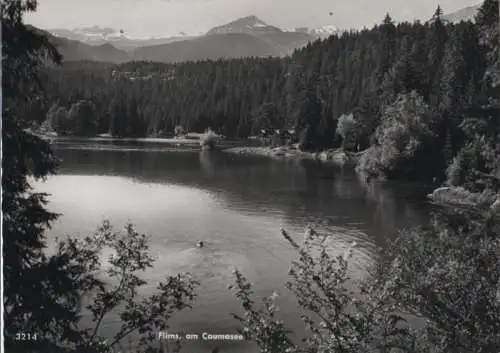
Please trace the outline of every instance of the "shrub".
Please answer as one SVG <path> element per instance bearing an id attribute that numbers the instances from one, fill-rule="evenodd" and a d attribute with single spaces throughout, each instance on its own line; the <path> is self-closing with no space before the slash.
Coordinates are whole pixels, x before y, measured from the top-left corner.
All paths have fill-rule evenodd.
<path id="1" fill-rule="evenodd" d="M 404 231 L 393 248 L 393 260 L 385 272 L 383 291 L 408 312 L 427 319 L 427 323 L 421 332 L 421 337 L 434 353 L 457 352 L 500 352 L 500 242 L 498 222 L 486 215 L 457 209 L 435 214 L 432 226 Z"/>
<path id="2" fill-rule="evenodd" d="M 354 135 L 355 131 L 358 127 L 358 123 L 355 119 L 353 113 L 347 114 L 349 115 L 344 114 L 339 117 L 336 130 L 336 134 L 342 137 L 342 148 L 351 148 L 355 139 Z"/>
<path id="3" fill-rule="evenodd" d="M 207 129 L 204 134 L 201 138 L 200 141 L 200 145 L 202 148 L 211 150 L 215 148 L 218 136 L 211 129 Z"/>
<path id="4" fill-rule="evenodd" d="M 73 128 L 72 123 L 69 117 L 69 113 L 65 107 L 59 106 L 57 104 L 53 104 L 49 110 L 46 116 L 46 120 L 42 123 L 40 129 L 42 133 L 56 132 L 61 135 L 66 135 L 71 134 L 72 128 Z"/>
<path id="5" fill-rule="evenodd" d="M 497 151 L 488 143 L 480 138 L 466 144 L 456 155 L 446 171 L 447 181 L 447 185 L 458 186 L 462 186 L 474 192 L 482 191 L 486 188 L 492 189 L 498 191 L 500 188 L 500 179 L 498 175 L 500 170 L 500 158 Z"/>
<path id="6" fill-rule="evenodd" d="M 356 300 L 356 294 L 347 289 L 349 250 L 344 256 L 332 257 L 327 237 L 321 237 L 313 232 L 306 234 L 304 244 L 300 246 L 283 231 L 284 236 L 299 253 L 299 259 L 292 263 L 291 278 L 288 287 L 295 295 L 309 334 L 304 340 L 306 347 L 300 347 L 291 341 L 285 323 L 275 318 L 277 309 L 272 296 L 264 299 L 261 308 L 252 299 L 251 285 L 242 274 L 236 271 L 236 295 L 242 303 L 245 315 L 234 317 L 242 323 L 246 337 L 256 342 L 262 352 L 308 352 L 323 353 L 330 352 L 363 353 L 373 352 L 386 353 L 399 352 L 430 353 L 465 352 L 491 353 L 500 351 L 500 223 L 489 215 L 455 209 L 435 214 L 431 226 L 403 231 L 392 249 L 376 267 L 362 288 L 360 300 Z M 423 318 L 420 328 L 411 328 L 402 317 Z"/>
<path id="7" fill-rule="evenodd" d="M 378 175 L 383 167 L 380 162 L 381 158 L 381 153 L 382 153 L 381 149 L 376 147 L 377 146 L 373 146 L 363 152 L 357 164 L 356 169 L 361 172 L 365 173 L 369 175 Z"/>
<path id="8" fill-rule="evenodd" d="M 178 137 L 185 135 L 185 131 L 183 127 L 181 125 L 176 125 L 178 126 L 175 126 L 174 130 L 174 134 L 177 138 Z"/>
<path id="9" fill-rule="evenodd" d="M 152 267 L 155 260 L 150 254 L 148 237 L 137 232 L 132 225 L 127 225 L 123 232 L 115 231 L 108 222 L 104 223 L 95 234 L 82 240 L 69 238 L 58 243 L 54 254 L 38 265 L 36 273 L 41 287 L 45 289 L 42 296 L 51 298 L 58 305 L 43 310 L 37 307 L 24 325 L 36 331 L 34 319 L 55 314 L 46 310 L 64 311 L 75 316 L 75 321 L 61 320 L 49 330 L 39 332 L 36 344 L 45 348 L 38 351 L 85 352 L 95 353 L 114 352 L 123 339 L 133 334 L 138 334 L 136 352 L 153 352 L 159 343 L 153 333 L 167 330 L 170 317 L 176 312 L 188 308 L 195 295 L 194 290 L 197 284 L 187 273 L 167 277 L 157 285 L 155 293 L 144 297 L 139 296 L 139 289 L 148 283 L 139 274 Z M 120 307 L 120 319 L 118 331 L 108 340 L 98 334 L 105 317 L 118 309 Z M 77 322 L 84 309 L 89 313 L 93 324 L 93 328 L 80 328 Z M 108 249 L 112 254 L 108 259 L 107 264 L 102 264 L 102 253 Z M 57 280 L 57 287 L 53 289 L 45 285 L 55 276 Z M 7 338 L 6 347 L 14 349 L 18 343 Z M 17 309 L 9 306 L 6 308 L 8 320 Z M 32 297 L 34 303 L 44 303 L 39 297 Z M 33 288 L 35 294 L 41 288 Z M 8 332 L 8 338 L 16 333 Z"/>
<path id="10" fill-rule="evenodd" d="M 39 132 L 43 134 L 56 132 L 55 131 L 53 125 L 53 123 L 49 118 L 41 123 L 39 128 Z"/>
<path id="11" fill-rule="evenodd" d="M 358 165 L 358 169 L 375 174 L 379 174 L 389 176 L 397 176 L 401 174 L 413 175 L 416 169 L 422 168 L 419 164 L 422 153 L 425 149 L 426 145 L 430 138 L 434 136 L 431 127 L 433 118 L 428 107 L 421 97 L 414 91 L 410 92 L 412 93 L 400 95 L 396 101 L 385 110 L 381 123 L 374 133 L 378 143 L 370 148 L 372 149 L 365 154 Z"/>
<path id="12" fill-rule="evenodd" d="M 277 307 L 274 303 L 276 295 L 263 299 L 263 308 L 258 308 L 251 298 L 252 294 L 251 285 L 242 274 L 236 271 L 236 295 L 240 300 L 245 311 L 243 316 L 234 315 L 236 319 L 242 323 L 246 337 L 256 342 L 262 352 L 278 353 L 287 352 L 315 352 L 319 353 L 336 352 L 389 352 L 391 348 L 399 347 L 405 344 L 410 345 L 414 338 L 404 323 L 404 319 L 396 314 L 393 307 L 368 294 L 364 300 L 358 300 L 353 292 L 347 288 L 346 284 L 349 280 L 348 261 L 353 249 L 349 249 L 341 256 L 331 255 L 327 238 L 312 231 L 307 231 L 304 243 L 300 246 L 283 231 L 283 235 L 299 254 L 299 260 L 293 263 L 290 272 L 292 280 L 287 283 L 287 287 L 297 298 L 302 318 L 310 334 L 303 341 L 308 345 L 305 350 L 292 342 L 284 323 L 276 318 Z"/>

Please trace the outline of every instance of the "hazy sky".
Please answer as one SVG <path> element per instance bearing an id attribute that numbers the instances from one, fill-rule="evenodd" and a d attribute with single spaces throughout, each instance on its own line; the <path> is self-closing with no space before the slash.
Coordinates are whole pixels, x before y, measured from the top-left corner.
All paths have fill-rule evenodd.
<path id="1" fill-rule="evenodd" d="M 226 23 L 240 17 L 255 15 L 267 23 L 284 28 L 305 27 L 315 27 L 332 24 L 340 28 L 361 28 L 364 24 L 368 27 L 380 22 L 388 11 L 396 21 L 419 19 L 428 20 L 439 3 L 446 14 L 461 8 L 479 3 L 481 0 L 40 0 L 37 13 L 27 16 L 25 21 L 43 29 L 64 28 L 71 28 L 94 25 L 110 27 L 118 30 L 122 29 L 131 36 L 157 36 L 172 35 L 182 31 L 189 33 L 204 32 L 214 26 Z M 329 15 L 330 10 L 334 15 Z"/>

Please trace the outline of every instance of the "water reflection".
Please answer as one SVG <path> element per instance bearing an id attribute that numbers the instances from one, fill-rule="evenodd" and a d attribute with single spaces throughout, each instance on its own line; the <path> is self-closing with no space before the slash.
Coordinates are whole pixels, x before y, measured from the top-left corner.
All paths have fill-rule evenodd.
<path id="1" fill-rule="evenodd" d="M 340 168 L 307 160 L 273 160 L 262 157 L 244 157 L 218 152 L 173 152 L 169 153 L 137 151 L 88 151 L 60 149 L 58 153 L 63 161 L 60 174 L 87 175 L 114 175 L 124 176 L 143 183 L 174 183 L 211 191 L 229 209 L 235 209 L 252 214 L 256 212 L 279 210 L 283 211 L 292 224 L 316 223 L 332 225 L 359 224 L 370 237 L 384 244 L 387 237 L 392 238 L 398 229 L 424 222 L 427 212 L 427 204 L 421 195 L 425 195 L 425 186 L 413 184 L 399 184 L 360 180 L 354 171 L 348 168 Z"/>
<path id="2" fill-rule="evenodd" d="M 203 150 L 199 152 L 199 157 L 200 165 L 202 169 L 205 173 L 205 175 L 212 176 L 214 175 L 215 171 L 215 167 L 212 156 L 213 156 L 213 152 L 211 151 Z"/>
<path id="3" fill-rule="evenodd" d="M 354 239 L 359 245 L 353 267 L 360 276 L 366 264 L 376 257 L 376 248 L 385 246 L 400 228 L 426 221 L 427 207 L 420 195 L 420 186 L 408 184 L 362 183 L 352 169 L 336 167 L 307 160 L 274 160 L 263 157 L 240 156 L 219 152 L 180 151 L 168 152 L 137 150 L 112 150 L 102 151 L 59 148 L 56 152 L 62 160 L 60 175 L 37 187 L 53 194 L 51 207 L 65 215 L 54 228 L 54 232 L 87 232 L 94 229 L 102 218 L 110 218 L 116 225 L 132 220 L 141 231 L 152 235 L 152 248 L 159 260 L 148 276 L 154 281 L 173 271 L 192 271 L 203 283 L 199 297 L 193 310 L 176 317 L 174 323 L 179 329 L 196 332 L 209 328 L 222 333 L 235 331 L 236 325 L 230 314 L 240 308 L 226 287 L 232 283 L 232 269 L 237 266 L 253 281 L 258 295 L 268 295 L 284 283 L 290 262 L 296 256 L 279 234 L 279 227 L 284 226 L 293 237 L 301 237 L 306 224 L 312 224 L 321 232 L 329 233 L 340 253 Z M 294 330 L 300 332 L 304 327 L 295 313 L 296 304 L 293 298 L 284 295 L 281 300 L 282 315 L 291 322 Z M 188 352 L 207 351 L 208 346 L 198 343 L 189 347 Z M 244 352 L 246 345 L 234 344 L 229 351 Z M 194 244 L 201 239 L 207 244 L 205 248 L 197 249 Z M 116 318 L 106 323 L 111 328 L 117 323 Z"/>

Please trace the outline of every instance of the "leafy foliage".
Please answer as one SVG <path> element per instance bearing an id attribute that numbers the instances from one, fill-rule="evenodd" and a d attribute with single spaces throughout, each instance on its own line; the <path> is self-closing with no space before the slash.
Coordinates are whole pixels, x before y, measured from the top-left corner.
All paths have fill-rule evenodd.
<path id="1" fill-rule="evenodd" d="M 336 132 L 338 135 L 342 137 L 342 144 L 345 148 L 346 142 L 346 140 L 352 136 L 355 131 L 357 127 L 357 122 L 355 119 L 353 114 L 352 113 L 347 115 L 344 114 L 339 117 L 337 125 Z"/>
<path id="2" fill-rule="evenodd" d="M 218 137 L 216 133 L 212 130 L 211 129 L 207 129 L 203 135 L 201 137 L 200 141 L 200 145 L 205 148 L 211 149 L 215 148 Z"/>
<path id="3" fill-rule="evenodd" d="M 411 93 L 399 96 L 397 100 L 391 105 L 387 107 L 383 115 L 381 123 L 375 133 L 377 144 L 369 149 L 362 157 L 360 164 L 361 168 L 375 174 L 383 173 L 387 175 L 415 173 L 414 167 L 420 165 L 415 163 L 422 155 L 434 134 L 432 130 L 433 121 L 433 117 L 428 106 L 416 92 L 412 91 Z M 374 167 L 368 167 L 368 163 L 373 163 Z"/>
<path id="4" fill-rule="evenodd" d="M 307 230 L 303 245 L 299 245 L 283 230 L 283 235 L 299 254 L 299 260 L 292 262 L 291 279 L 286 285 L 297 299 L 301 314 L 309 334 L 304 340 L 305 345 L 299 345 L 292 342 L 283 322 L 275 318 L 277 309 L 273 302 L 275 295 L 264 299 L 262 309 L 257 308 L 251 297 L 251 285 L 240 272 L 236 272 L 237 297 L 240 299 L 245 312 L 243 316 L 236 316 L 243 326 L 248 338 L 256 342 L 262 352 L 387 352 L 413 343 L 413 336 L 403 318 L 395 313 L 394 306 L 386 303 L 373 296 L 367 295 L 361 298 L 348 288 L 349 277 L 348 260 L 352 254 L 352 248 L 347 250 L 343 256 L 332 256 L 327 236 L 322 236 L 311 230 Z"/>
<path id="5" fill-rule="evenodd" d="M 105 222 L 93 237 L 87 237 L 82 241 L 70 239 L 58 244 L 58 253 L 62 255 L 67 253 L 67 249 L 72 249 L 77 254 L 85 254 L 86 261 L 81 258 L 81 262 L 91 262 L 81 274 L 94 279 L 94 286 L 89 288 L 81 287 L 81 298 L 89 298 L 90 302 L 84 307 L 92 316 L 94 327 L 83 332 L 76 346 L 86 349 L 103 341 L 105 337 L 99 337 L 98 332 L 105 316 L 114 311 L 120 311 L 120 329 L 112 338 L 108 340 L 107 347 L 115 347 L 126 337 L 131 334 L 137 334 L 136 340 L 140 343 L 136 350 L 152 349 L 158 342 L 153 332 L 167 331 L 168 327 L 167 322 L 173 313 L 190 307 L 190 303 L 194 298 L 194 290 L 197 284 L 188 274 L 167 277 L 165 281 L 158 284 L 156 293 L 146 297 L 140 296 L 138 290 L 148 283 L 137 274 L 153 267 L 154 260 L 149 251 L 148 240 L 146 236 L 137 232 L 132 225 L 126 225 L 124 233 L 114 231 L 109 222 Z M 104 268 L 99 260 L 105 250 L 111 253 L 107 264 Z M 108 279 L 108 283 L 96 279 L 102 276 L 103 271 Z"/>
<path id="6" fill-rule="evenodd" d="M 273 301 L 277 298 L 277 294 L 263 300 L 263 309 L 256 309 L 251 298 L 252 294 L 251 285 L 245 277 L 237 270 L 235 271 L 236 281 L 236 287 L 230 286 L 230 289 L 236 288 L 235 295 L 242 303 L 245 312 L 243 317 L 234 314 L 235 319 L 241 322 L 244 326 L 243 333 L 247 339 L 255 341 L 262 352 L 270 353 L 289 352 L 293 352 L 297 349 L 288 337 L 289 331 L 285 329 L 283 322 L 276 317 L 277 308 Z"/>
<path id="7" fill-rule="evenodd" d="M 185 134 L 184 128 L 182 126 L 178 125 L 177 125 L 174 130 L 174 135 L 178 137 L 179 137 Z"/>
<path id="8" fill-rule="evenodd" d="M 482 94 L 478 99 L 477 104 L 459 125 L 465 136 L 465 144 L 448 169 L 448 183 L 452 185 L 462 184 L 474 191 L 480 191 L 486 188 L 500 191 L 500 101 L 498 97 L 500 96 L 500 64 L 498 47 L 499 33 L 498 24 L 499 18 L 498 9 L 499 5 L 498 1 L 486 0 L 479 10 L 476 20 L 478 31 L 479 43 L 486 65 L 480 84 Z"/>
<path id="9" fill-rule="evenodd" d="M 235 316 L 242 324 L 247 337 L 256 342 L 262 352 L 349 352 L 409 352 L 422 353 L 455 352 L 497 352 L 500 348 L 500 246 L 499 237 L 500 223 L 490 215 L 453 210 L 436 214 L 433 223 L 424 229 L 415 228 L 404 231 L 392 248 L 391 256 L 377 265 L 362 287 L 361 295 L 353 292 L 348 273 L 349 250 L 342 256 L 332 256 L 332 248 L 328 246 L 328 236 L 320 236 L 313 231 L 307 231 L 303 245 L 299 245 L 284 231 L 284 236 L 299 253 L 299 260 L 292 263 L 291 280 L 287 286 L 296 296 L 300 311 L 309 331 L 303 346 L 292 342 L 283 322 L 276 318 L 277 309 L 272 298 L 265 298 L 261 309 L 252 299 L 251 285 L 240 272 L 236 272 L 237 295 L 244 309 L 244 316 Z M 420 320 L 420 324 L 415 326 L 415 320 Z"/>
<path id="10" fill-rule="evenodd" d="M 388 277 L 383 284 L 385 293 L 407 310 L 415 315 L 422 316 L 428 320 L 422 333 L 426 343 L 432 347 L 431 352 L 469 351 L 480 352 L 496 352 L 500 347 L 500 258 L 499 221 L 486 216 L 456 210 L 436 216 L 434 223 L 425 229 L 415 229 L 404 232 L 394 248 L 394 260 L 386 272 Z"/>
<path id="11" fill-rule="evenodd" d="M 498 167 L 500 162 L 497 149 L 489 144 L 484 138 L 475 140 L 470 142 L 460 150 L 447 169 L 447 181 L 450 185 L 457 186 L 463 186 L 474 192 L 481 192 L 486 189 L 498 190 L 500 186 L 500 175 Z"/>
<path id="12" fill-rule="evenodd" d="M 42 133 L 44 129 L 50 132 L 56 132 L 62 135 L 70 135 L 72 128 L 71 122 L 69 118 L 69 113 L 65 107 L 61 107 L 54 103 L 49 110 L 47 114 L 47 119 L 44 123 L 45 126 L 41 126 Z"/>

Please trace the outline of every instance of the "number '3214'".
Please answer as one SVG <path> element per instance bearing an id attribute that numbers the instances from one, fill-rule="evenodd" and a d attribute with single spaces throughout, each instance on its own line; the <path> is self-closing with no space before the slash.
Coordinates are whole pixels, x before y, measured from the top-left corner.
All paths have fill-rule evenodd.
<path id="1" fill-rule="evenodd" d="M 16 337 L 15 339 L 19 341 L 30 341 L 37 340 L 37 334 L 35 333 L 18 333 L 20 332 L 16 333 Z"/>

